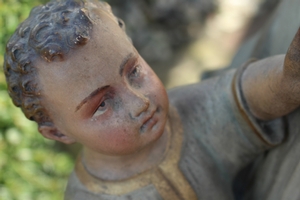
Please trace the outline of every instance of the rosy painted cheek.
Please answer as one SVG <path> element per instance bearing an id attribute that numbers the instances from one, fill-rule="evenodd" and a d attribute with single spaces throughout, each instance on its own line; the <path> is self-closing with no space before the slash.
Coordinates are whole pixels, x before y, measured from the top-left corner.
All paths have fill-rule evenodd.
<path id="1" fill-rule="evenodd" d="M 109 133 L 111 134 L 106 135 L 105 142 L 106 149 L 111 152 L 120 153 L 124 153 L 128 151 L 135 151 L 136 143 L 138 142 L 138 138 L 135 137 L 129 133 L 125 131 L 123 130 L 125 129 L 120 129 L 118 130 L 114 130 L 114 133 Z"/>

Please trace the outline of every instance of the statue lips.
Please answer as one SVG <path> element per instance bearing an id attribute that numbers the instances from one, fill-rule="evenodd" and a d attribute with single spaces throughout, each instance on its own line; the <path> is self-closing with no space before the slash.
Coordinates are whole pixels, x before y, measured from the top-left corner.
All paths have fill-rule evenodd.
<path id="1" fill-rule="evenodd" d="M 157 110 L 156 108 L 154 111 L 153 109 L 153 111 L 148 114 L 150 115 L 146 115 L 142 121 L 143 124 L 142 125 L 140 129 L 142 133 L 143 132 L 147 129 L 150 129 L 157 123 L 157 119 L 154 119 L 154 116 Z"/>

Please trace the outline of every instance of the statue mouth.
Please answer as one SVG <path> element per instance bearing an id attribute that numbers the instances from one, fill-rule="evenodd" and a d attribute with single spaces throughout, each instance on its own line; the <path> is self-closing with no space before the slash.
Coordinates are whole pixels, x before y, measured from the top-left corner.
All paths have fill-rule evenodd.
<path id="1" fill-rule="evenodd" d="M 155 116 L 155 115 L 157 111 L 157 109 L 155 109 L 155 110 L 149 113 L 144 119 L 142 123 L 143 123 L 140 129 L 140 130 L 142 133 L 146 131 L 147 130 L 151 130 L 158 121 Z"/>

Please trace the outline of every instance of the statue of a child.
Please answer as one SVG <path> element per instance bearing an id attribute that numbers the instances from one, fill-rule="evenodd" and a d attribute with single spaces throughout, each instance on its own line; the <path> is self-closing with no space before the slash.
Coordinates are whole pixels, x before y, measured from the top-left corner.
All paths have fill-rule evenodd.
<path id="1" fill-rule="evenodd" d="M 281 117 L 294 110 L 300 103 L 299 83 L 300 33 L 297 34 L 286 57 L 282 55 L 255 62 L 249 62 L 237 71 L 232 71 L 219 77 L 197 84 L 174 89 L 167 94 L 158 78 L 132 45 L 124 30 L 124 23 L 115 17 L 106 3 L 91 0 L 85 1 L 75 0 L 57 1 L 33 9 L 28 19 L 21 24 L 7 45 L 4 68 L 10 94 L 16 106 L 20 106 L 28 119 L 38 122 L 39 131 L 44 137 L 68 144 L 78 142 L 83 145 L 83 150 L 70 177 L 64 199 L 80 200 L 87 199 L 202 199 L 226 200 L 234 198 L 231 188 L 234 177 L 239 170 L 265 150 L 282 142 L 285 136 L 285 124 Z"/>

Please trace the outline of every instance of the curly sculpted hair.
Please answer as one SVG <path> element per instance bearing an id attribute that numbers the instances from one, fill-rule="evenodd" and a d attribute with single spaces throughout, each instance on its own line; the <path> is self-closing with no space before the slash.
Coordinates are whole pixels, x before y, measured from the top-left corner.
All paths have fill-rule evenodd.
<path id="1" fill-rule="evenodd" d="M 41 92 L 37 82 L 37 70 L 34 64 L 37 59 L 43 59 L 50 62 L 56 59 L 62 59 L 70 50 L 86 44 L 89 40 L 93 24 L 84 6 L 89 3 L 96 3 L 98 7 L 100 6 L 106 11 L 109 6 L 105 3 L 101 2 L 78 0 L 53 0 L 45 5 L 33 8 L 28 18 L 22 23 L 19 26 L 8 42 L 6 48 L 6 52 L 4 62 L 4 71 L 8 87 L 9 94 L 16 106 L 21 108 L 26 117 L 31 120 L 36 121 L 39 125 L 52 121 L 44 107 L 41 104 Z"/>

